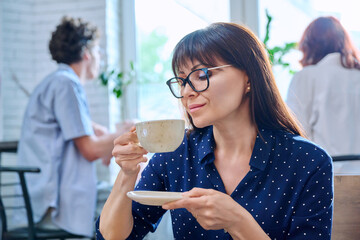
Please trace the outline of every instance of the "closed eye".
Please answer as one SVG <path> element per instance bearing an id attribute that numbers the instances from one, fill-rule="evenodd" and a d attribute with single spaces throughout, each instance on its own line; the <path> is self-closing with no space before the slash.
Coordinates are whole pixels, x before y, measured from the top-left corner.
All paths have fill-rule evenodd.
<path id="1" fill-rule="evenodd" d="M 199 77 L 199 80 L 206 81 L 207 80 L 207 76 L 206 75 L 202 70 L 200 75 L 199 73 L 198 79 Z"/>
<path id="2" fill-rule="evenodd" d="M 209 79 L 213 74 L 211 70 L 208 70 L 207 72 Z"/>

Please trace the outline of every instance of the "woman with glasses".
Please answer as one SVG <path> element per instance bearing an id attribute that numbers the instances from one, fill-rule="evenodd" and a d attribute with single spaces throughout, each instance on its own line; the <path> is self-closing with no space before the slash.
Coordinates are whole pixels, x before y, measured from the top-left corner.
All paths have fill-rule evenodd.
<path id="1" fill-rule="evenodd" d="M 166 210 L 171 211 L 174 239 L 330 239 L 332 211 L 332 171 L 331 158 L 321 148 L 302 137 L 302 131 L 288 111 L 276 86 L 269 61 L 261 42 L 247 29 L 239 25 L 227 23 L 214 23 L 208 27 L 189 34 L 178 43 L 174 51 L 172 66 L 175 77 L 166 82 L 175 97 L 180 99 L 189 121 L 189 127 L 182 144 L 176 151 L 153 155 L 134 190 L 170 191 L 183 192 L 183 198 L 160 207 L 143 205 L 132 201 L 126 197 L 126 192 L 133 190 L 139 169 L 139 163 L 147 160 L 142 156 L 148 152 L 136 144 L 138 140 L 134 129 L 116 139 L 113 154 L 121 168 L 112 192 L 97 223 L 97 239 L 142 239 L 148 231 L 153 231 Z"/>

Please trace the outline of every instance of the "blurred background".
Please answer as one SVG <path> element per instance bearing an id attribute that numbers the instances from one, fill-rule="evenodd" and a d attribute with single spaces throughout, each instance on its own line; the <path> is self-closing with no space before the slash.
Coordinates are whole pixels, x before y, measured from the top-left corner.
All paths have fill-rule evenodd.
<path id="1" fill-rule="evenodd" d="M 188 33 L 218 21 L 233 22 L 243 24 L 251 28 L 262 41 L 268 32 L 269 40 L 266 44 L 268 48 L 283 47 L 287 43 L 298 42 L 306 26 L 316 17 L 330 15 L 336 16 L 349 31 L 356 46 L 360 48 L 360 24 L 358 12 L 360 3 L 354 0 L 196 0 L 56 0 L 0 0 L 0 141 L 18 140 L 24 112 L 29 96 L 34 88 L 47 74 L 56 69 L 56 64 L 51 59 L 48 49 L 48 43 L 51 33 L 64 15 L 80 17 L 97 25 L 101 31 L 101 46 L 103 50 L 103 72 L 106 76 L 109 72 L 122 73 L 123 78 L 110 77 L 107 85 L 102 84 L 100 78 L 86 85 L 86 91 L 90 106 L 91 115 L 93 120 L 114 129 L 116 123 L 128 119 L 148 120 L 152 119 L 181 118 L 177 100 L 172 96 L 165 83 L 168 78 L 172 77 L 171 66 L 171 53 L 176 43 Z M 299 61 L 302 55 L 295 49 L 291 49 L 281 60 L 287 64 L 274 64 L 273 68 L 278 85 L 284 100 L 293 73 L 300 69 Z M 113 166 L 109 169 L 99 169 L 99 179 L 110 180 Z M 16 154 L 3 154 L 1 162 L 11 163 L 15 161 Z M 122 84 L 121 96 L 112 93 L 118 81 L 124 81 L 130 84 Z M 265 30 L 271 16 L 270 29 Z"/>

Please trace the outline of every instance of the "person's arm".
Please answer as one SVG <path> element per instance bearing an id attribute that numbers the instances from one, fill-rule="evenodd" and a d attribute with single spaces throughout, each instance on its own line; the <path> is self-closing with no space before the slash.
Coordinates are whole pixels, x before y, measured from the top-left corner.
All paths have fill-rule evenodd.
<path id="1" fill-rule="evenodd" d="M 234 240 L 256 239 L 261 240 L 270 240 L 269 236 L 265 233 L 261 227 L 249 212 L 244 209 L 240 209 L 243 213 L 241 218 L 240 218 L 227 230 Z"/>
<path id="2" fill-rule="evenodd" d="M 80 137 L 74 139 L 75 144 L 78 149 L 83 156 L 89 161 L 94 161 L 102 157 L 104 165 L 109 165 L 112 155 L 113 143 L 115 138 L 128 131 L 129 131 L 133 124 L 132 122 L 124 122 L 121 124 L 121 128 L 117 128 L 117 132 L 113 133 L 108 133 L 106 128 L 96 123 L 92 122 L 92 126 L 94 130 L 95 135 L 85 136 Z"/>
<path id="3" fill-rule="evenodd" d="M 108 240 L 115 239 L 126 239 L 131 233 L 133 226 L 132 204 L 132 200 L 127 197 L 126 193 L 134 189 L 136 181 L 140 169 L 139 162 L 147 162 L 147 158 L 143 156 L 147 151 L 136 144 L 138 142 L 134 127 L 131 132 L 124 134 L 116 139 L 114 142 L 115 145 L 113 151 L 116 163 L 122 168 L 118 175 L 111 192 L 105 204 L 100 217 L 100 224 L 99 229 L 103 237 Z"/>
<path id="4" fill-rule="evenodd" d="M 109 133 L 109 130 L 106 128 L 108 127 L 106 127 L 94 122 L 92 122 L 92 127 L 96 136 L 101 136 Z"/>
<path id="5" fill-rule="evenodd" d="M 136 182 L 137 174 L 128 175 L 121 171 L 120 171 L 113 187 L 113 189 L 106 202 L 102 211 L 100 218 L 101 219 L 99 229 L 103 237 L 108 240 L 115 239 L 125 239 L 129 236 L 132 231 L 133 227 L 132 200 L 126 196 L 126 193 L 133 190 Z"/>
<path id="6" fill-rule="evenodd" d="M 90 116 L 86 100 L 84 91 L 80 83 L 66 76 L 62 76 L 53 80 L 56 85 L 54 88 L 54 92 L 53 109 L 55 118 L 60 128 L 61 133 L 65 141 L 73 141 L 81 154 L 89 161 L 93 161 L 99 158 L 103 158 L 106 159 L 105 164 L 109 164 L 111 157 L 111 152 L 113 145 L 113 141 L 120 133 L 106 134 L 106 130 L 98 125 L 92 122 Z"/>
<path id="7" fill-rule="evenodd" d="M 249 212 L 235 201 L 228 195 L 212 189 L 195 188 L 183 194 L 184 198 L 164 205 L 163 208 L 169 210 L 169 209 L 186 208 L 196 219 L 205 230 L 215 230 L 224 229 L 231 235 L 233 239 L 253 239 L 266 240 L 270 239 L 253 217 Z"/>
<path id="8" fill-rule="evenodd" d="M 79 137 L 74 139 L 74 142 L 77 148 L 84 157 L 89 161 L 94 161 L 100 158 L 109 159 L 107 158 L 111 157 L 111 152 L 113 147 L 113 143 L 114 139 L 119 135 L 116 133 L 111 133 L 113 134 L 108 134 L 98 137 L 95 135 Z"/>

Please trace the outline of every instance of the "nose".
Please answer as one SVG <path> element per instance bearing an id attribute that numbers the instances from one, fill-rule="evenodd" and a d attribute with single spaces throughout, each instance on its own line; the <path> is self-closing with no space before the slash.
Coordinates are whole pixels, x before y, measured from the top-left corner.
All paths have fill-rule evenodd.
<path id="1" fill-rule="evenodd" d="M 184 97 L 189 97 L 194 96 L 199 93 L 197 93 L 197 92 L 193 90 L 188 82 L 187 82 L 184 87 L 183 87 L 181 91 L 181 95 Z"/>

